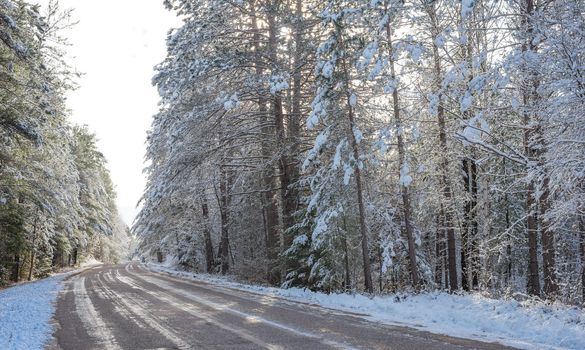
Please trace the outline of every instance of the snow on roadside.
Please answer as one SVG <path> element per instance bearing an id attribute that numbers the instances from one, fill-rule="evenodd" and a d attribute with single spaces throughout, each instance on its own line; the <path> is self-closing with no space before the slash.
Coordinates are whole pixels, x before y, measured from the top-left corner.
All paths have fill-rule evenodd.
<path id="1" fill-rule="evenodd" d="M 56 299 L 64 278 L 71 273 L 57 275 L 33 282 L 20 284 L 0 291 L 0 349 L 11 350 L 25 349 L 29 350 L 42 349 L 51 336 L 53 330 L 49 323 L 54 313 Z"/>
<path id="2" fill-rule="evenodd" d="M 178 271 L 167 266 L 149 263 L 148 267 L 153 270 L 196 281 L 206 282 L 225 287 L 263 294 L 322 306 L 328 308 L 365 314 L 367 319 L 392 325 L 401 325 L 442 334 L 491 342 L 495 342 L 523 349 L 585 349 L 585 310 L 560 304 L 547 304 L 539 302 L 491 299 L 474 294 L 460 296 L 437 292 L 425 294 L 399 297 L 395 295 L 369 297 L 359 294 L 325 294 L 297 288 L 284 289 L 251 285 L 236 282 L 226 277 Z"/>
<path id="3" fill-rule="evenodd" d="M 90 267 L 102 265 L 104 263 L 98 260 L 93 257 L 91 257 L 87 259 L 82 263 L 80 265 L 81 268 Z"/>

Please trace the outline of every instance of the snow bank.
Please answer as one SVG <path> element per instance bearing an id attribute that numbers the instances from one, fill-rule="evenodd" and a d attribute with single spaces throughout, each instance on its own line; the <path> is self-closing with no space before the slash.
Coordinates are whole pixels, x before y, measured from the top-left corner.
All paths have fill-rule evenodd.
<path id="1" fill-rule="evenodd" d="M 81 268 L 97 266 L 102 265 L 104 263 L 98 260 L 93 257 L 90 257 L 82 263 L 80 265 Z"/>
<path id="2" fill-rule="evenodd" d="M 393 295 L 369 297 L 359 294 L 324 294 L 296 288 L 284 289 L 242 284 L 225 277 L 177 271 L 168 267 L 150 263 L 148 267 L 155 271 L 164 272 L 179 277 L 206 282 L 225 287 L 285 298 L 291 300 L 315 304 L 328 308 L 365 314 L 367 319 L 392 325 L 404 325 L 423 330 L 460 337 L 499 343 L 525 349 L 585 349 L 585 311 L 577 308 L 559 304 L 550 305 L 532 301 L 520 302 L 512 300 L 496 300 L 473 294 L 460 296 L 437 292 L 427 294 L 404 296 Z"/>
<path id="3" fill-rule="evenodd" d="M 0 349 L 9 350 L 24 349 L 29 350 L 42 349 L 51 336 L 53 330 L 49 323 L 53 315 L 55 307 L 54 303 L 61 288 L 63 279 L 69 274 L 62 274 L 29 283 L 19 285 L 0 291 Z"/>

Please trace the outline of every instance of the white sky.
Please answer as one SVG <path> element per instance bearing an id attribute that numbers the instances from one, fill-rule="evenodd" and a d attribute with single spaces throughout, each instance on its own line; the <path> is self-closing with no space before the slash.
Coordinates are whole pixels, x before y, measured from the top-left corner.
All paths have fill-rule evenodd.
<path id="1" fill-rule="evenodd" d="M 136 204 L 142 194 L 146 181 L 143 175 L 146 132 L 150 126 L 152 117 L 157 111 L 158 95 L 151 83 L 154 65 L 163 60 L 166 53 L 165 38 L 169 28 L 179 26 L 180 21 L 162 5 L 163 0 L 60 0 L 61 8 L 75 8 L 74 17 L 80 23 L 67 34 L 72 45 L 69 50 L 71 64 L 85 74 L 78 82 L 80 87 L 69 95 L 68 106 L 72 111 L 72 122 L 79 124 L 87 124 L 91 131 L 95 132 L 99 140 L 98 146 L 108 160 L 108 166 L 118 194 L 118 209 L 125 222 L 130 226 L 137 212 Z M 41 0 L 37 2 L 46 4 L 49 0 Z"/>

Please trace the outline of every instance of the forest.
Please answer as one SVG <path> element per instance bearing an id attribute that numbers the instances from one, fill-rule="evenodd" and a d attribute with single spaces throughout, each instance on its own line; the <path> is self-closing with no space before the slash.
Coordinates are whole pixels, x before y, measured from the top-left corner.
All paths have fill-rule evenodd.
<path id="1" fill-rule="evenodd" d="M 115 201 L 116 194 L 103 155 L 97 150 L 97 139 L 87 127 L 75 125 L 69 121 L 70 112 L 66 105 L 66 93 L 76 87 L 75 79 L 80 74 L 69 66 L 64 58 L 67 45 L 63 33 L 74 24 L 70 10 L 62 10 L 55 0 L 42 7 L 30 2 L 1 0 L 0 5 L 0 288 L 10 283 L 45 277 L 65 267 L 76 266 L 90 257 L 108 262 L 120 261 L 130 240 L 129 230 L 118 216 Z"/>
<path id="2" fill-rule="evenodd" d="M 187 270 L 235 275 L 243 279 L 287 287 L 307 287 L 313 290 L 377 293 L 442 290 L 477 291 L 496 297 L 525 295 L 573 303 L 585 302 L 585 2 L 577 0 L 377 0 L 366 1 L 246 0 L 166 0 L 165 5 L 182 19 L 182 26 L 168 33 L 166 59 L 157 66 L 153 82 L 160 92 L 160 111 L 154 118 L 147 142 L 148 180 L 140 212 L 133 229 L 141 238 L 140 251 L 152 259 L 174 261 Z"/>
<path id="3" fill-rule="evenodd" d="M 0 0 L 0 350 L 88 349 L 585 349 L 585 0 Z"/>

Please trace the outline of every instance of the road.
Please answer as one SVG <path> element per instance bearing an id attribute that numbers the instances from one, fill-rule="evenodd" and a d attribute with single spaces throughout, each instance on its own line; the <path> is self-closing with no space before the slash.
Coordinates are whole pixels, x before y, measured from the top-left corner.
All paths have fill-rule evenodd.
<path id="1" fill-rule="evenodd" d="M 72 350 L 93 349 L 106 350 L 129 349 L 365 349 L 402 349 L 406 350 L 455 349 L 511 349 L 497 344 L 479 342 L 429 333 L 405 327 L 388 326 L 368 321 L 356 314 L 346 313 L 281 299 L 212 285 L 207 283 L 187 281 L 150 271 L 135 262 L 125 265 L 103 266 L 87 270 L 67 281 L 64 290 L 59 297 L 54 323 L 55 329 L 53 342 L 48 346 L 49 350 Z"/>

